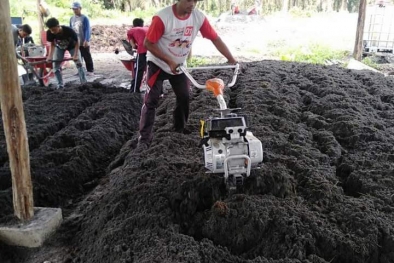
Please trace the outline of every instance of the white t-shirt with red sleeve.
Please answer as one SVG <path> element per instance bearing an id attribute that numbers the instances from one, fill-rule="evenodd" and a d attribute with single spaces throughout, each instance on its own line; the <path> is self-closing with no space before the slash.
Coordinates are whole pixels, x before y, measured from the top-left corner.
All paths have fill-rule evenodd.
<path id="1" fill-rule="evenodd" d="M 191 49 L 193 42 L 199 31 L 200 31 L 203 37 L 214 41 L 218 36 L 215 30 L 213 29 L 205 15 L 200 10 L 193 10 L 191 14 L 184 18 L 178 17 L 175 12 L 176 4 L 160 10 L 153 18 L 146 36 L 147 40 L 158 45 L 159 49 L 168 56 L 172 57 L 175 63 L 180 64 L 184 64 Z M 154 63 L 167 73 L 172 74 L 171 70 L 167 63 L 156 57 L 150 52 L 148 51 L 147 56 L 147 60 Z"/>

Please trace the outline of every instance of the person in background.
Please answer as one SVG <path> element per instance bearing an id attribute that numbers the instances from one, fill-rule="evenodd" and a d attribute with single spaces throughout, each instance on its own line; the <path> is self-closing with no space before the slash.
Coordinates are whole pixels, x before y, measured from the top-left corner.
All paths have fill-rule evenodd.
<path id="1" fill-rule="evenodd" d="M 26 54 L 24 49 L 20 47 L 20 51 L 17 50 L 17 47 L 22 45 L 23 41 L 23 39 L 28 38 L 32 32 L 32 31 L 31 27 L 27 24 L 23 24 L 25 25 L 21 25 L 15 26 L 16 25 L 11 25 L 11 29 L 13 37 L 13 41 L 15 49 L 15 53 L 17 58 L 25 57 L 28 54 Z M 18 63 L 18 73 L 21 78 L 21 81 L 23 81 L 23 83 L 27 83 L 29 79 L 29 77 L 27 73 L 24 68 L 20 65 Z"/>
<path id="2" fill-rule="evenodd" d="M 23 24 L 25 25 L 18 26 L 12 25 L 12 32 L 14 44 L 15 48 L 22 40 L 23 39 L 29 37 L 32 32 L 32 31 L 31 27 L 27 24 Z"/>
<path id="3" fill-rule="evenodd" d="M 26 44 L 30 44 L 28 43 L 35 44 L 33 38 L 30 36 L 28 36 L 26 37 L 21 41 L 19 42 L 21 42 L 20 45 L 24 44 L 22 43 Z"/>
<path id="4" fill-rule="evenodd" d="M 262 5 L 261 0 L 255 0 L 255 5 L 256 13 L 257 15 L 261 15 L 261 13 Z"/>
<path id="5" fill-rule="evenodd" d="M 190 82 L 184 73 L 178 71 L 179 65 L 185 63 L 195 38 L 200 30 L 203 37 L 209 39 L 220 53 L 227 58 L 229 64 L 237 64 L 229 49 L 213 28 L 204 14 L 195 8 L 197 4 L 197 0 L 178 0 L 176 3 L 163 9 L 156 14 L 153 18 L 145 39 L 144 44 L 148 51 L 147 56 L 148 65 L 147 74 L 147 82 L 148 86 L 141 112 L 139 131 L 140 135 L 138 142 L 137 150 L 141 151 L 148 148 L 153 138 L 153 128 L 155 117 L 156 109 L 158 105 L 164 80 L 169 80 L 176 97 L 176 103 L 174 114 L 173 131 L 178 133 L 189 134 L 190 132 L 186 127 L 189 115 L 190 91 Z"/>
<path id="6" fill-rule="evenodd" d="M 140 18 L 135 18 L 133 21 L 133 26 L 127 33 L 127 38 L 133 48 L 137 50 L 137 54 L 136 61 L 134 69 L 134 77 L 131 82 L 130 91 L 140 93 L 140 88 L 143 76 L 146 69 L 146 58 L 147 50 L 144 44 L 144 40 L 146 36 L 148 29 L 147 27 L 144 27 L 144 20 Z"/>
<path id="7" fill-rule="evenodd" d="M 239 14 L 240 12 L 239 7 L 236 1 L 234 0 L 232 0 L 230 8 L 231 10 L 231 15 Z"/>
<path id="8" fill-rule="evenodd" d="M 51 43 L 47 57 L 48 62 L 54 59 L 53 67 L 57 81 L 57 88 L 59 89 L 64 87 L 62 75 L 61 70 L 61 63 L 64 58 L 65 51 L 68 50 L 70 53 L 77 67 L 80 80 L 81 84 L 87 82 L 84 70 L 82 66 L 81 57 L 80 55 L 78 38 L 74 30 L 68 26 L 60 25 L 58 20 L 55 18 L 51 18 L 46 21 L 46 26 L 48 27 L 47 34 L 47 41 Z"/>
<path id="9" fill-rule="evenodd" d="M 75 14 L 70 19 L 70 27 L 74 29 L 77 34 L 79 41 L 79 49 L 82 57 L 85 62 L 88 77 L 89 76 L 94 75 L 94 66 L 92 56 L 90 51 L 90 47 L 91 31 L 89 18 L 81 12 L 82 7 L 79 2 L 74 2 L 71 8 Z"/>
<path id="10" fill-rule="evenodd" d="M 33 39 L 30 34 L 23 38 L 20 38 L 18 41 L 17 46 L 23 46 L 21 45 L 32 43 L 30 44 L 35 44 Z M 17 25 L 16 27 L 23 30 L 23 25 Z"/>

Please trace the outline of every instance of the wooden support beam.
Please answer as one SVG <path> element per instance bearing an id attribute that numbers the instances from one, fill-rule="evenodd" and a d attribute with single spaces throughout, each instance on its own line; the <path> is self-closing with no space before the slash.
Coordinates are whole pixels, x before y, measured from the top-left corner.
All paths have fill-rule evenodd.
<path id="1" fill-rule="evenodd" d="M 356 37 L 353 55 L 354 59 L 360 61 L 362 60 L 363 46 L 363 33 L 365 24 L 366 8 L 366 0 L 360 0 L 358 18 Z"/>
<path id="2" fill-rule="evenodd" d="M 13 37 L 11 32 L 10 11 L 9 0 L 0 1 L 0 83 L 0 99 L 4 130 L 9 158 L 10 168 L 12 176 L 14 214 L 21 220 L 26 221 L 32 218 L 34 214 L 33 196 L 30 169 L 30 164 L 28 142 L 23 105 L 21 87 L 20 88 L 17 66 L 16 52 L 13 43 Z"/>
<path id="3" fill-rule="evenodd" d="M 41 32 L 45 31 L 44 30 L 44 24 L 43 17 L 41 9 L 41 0 L 37 0 L 37 12 L 38 20 L 39 30 L 39 34 L 40 44 L 43 45 L 44 45 L 44 42 L 42 38 Z"/>

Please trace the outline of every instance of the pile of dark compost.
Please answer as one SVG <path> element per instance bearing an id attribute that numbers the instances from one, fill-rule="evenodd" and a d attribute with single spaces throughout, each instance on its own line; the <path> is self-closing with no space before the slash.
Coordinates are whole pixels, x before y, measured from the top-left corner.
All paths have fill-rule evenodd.
<path id="1" fill-rule="evenodd" d="M 353 71 L 334 66 L 324 66 L 273 61 L 247 63 L 234 87 L 225 91 L 225 99 L 229 108 L 242 108 L 241 112 L 247 116 L 250 129 L 262 142 L 264 150 L 264 161 L 261 169 L 254 170 L 239 193 L 229 196 L 220 175 L 207 174 L 203 164 L 203 154 L 199 144 L 199 119 L 217 115 L 218 103 L 208 91 L 194 89 L 191 98 L 189 128 L 194 131 L 188 135 L 172 133 L 172 111 L 175 105 L 175 96 L 171 92 L 165 96 L 156 112 L 155 136 L 150 148 L 142 152 L 135 149 L 140 103 L 135 95 L 104 87 L 76 87 L 63 91 L 31 90 L 25 98 L 31 153 L 36 205 L 68 207 L 70 200 L 76 203 L 57 233 L 40 249 L 29 249 L 1 246 L 0 262 L 37 263 L 47 260 L 51 262 L 239 262 L 247 263 L 278 262 L 358 263 L 363 262 L 394 262 L 394 106 L 393 79 L 368 71 Z M 12 207 L 4 196 L 10 197 L 10 185 L 7 181 L 7 156 L 4 150 L 0 153 L 4 164 L 1 173 L 1 216 L 5 217 Z M 201 83 L 211 77 L 220 77 L 226 82 L 231 78 L 231 72 L 219 70 L 192 73 Z M 96 186 L 83 200 L 77 200 L 87 189 L 86 184 Z"/>
<path id="2" fill-rule="evenodd" d="M 90 45 L 91 45 L 91 52 L 108 53 L 114 52 L 116 48 L 123 50 L 123 46 L 121 42 L 122 39 L 127 39 L 127 32 L 133 25 L 128 25 L 122 24 L 124 25 L 96 25 L 92 26 L 92 33 Z"/>
<path id="3" fill-rule="evenodd" d="M 91 83 L 81 86 L 69 86 L 61 90 L 55 90 L 51 88 L 33 87 L 23 87 L 24 109 L 27 129 L 30 154 L 31 175 L 34 185 L 34 192 L 35 206 L 66 206 L 70 204 L 79 196 L 94 188 L 98 183 L 98 179 L 105 175 L 108 165 L 118 153 L 123 144 L 135 133 L 135 126 L 139 119 L 137 113 L 141 106 L 140 98 L 130 93 L 126 90 L 103 86 L 98 83 Z M 1 162 L 0 177 L 1 203 L 0 218 L 12 213 L 11 198 L 11 178 L 3 126 L 1 130 L 0 158 Z"/>

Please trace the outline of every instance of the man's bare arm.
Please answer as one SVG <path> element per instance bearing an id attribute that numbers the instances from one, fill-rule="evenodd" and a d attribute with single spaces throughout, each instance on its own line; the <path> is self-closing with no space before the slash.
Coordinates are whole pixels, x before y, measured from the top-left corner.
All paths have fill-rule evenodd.
<path id="1" fill-rule="evenodd" d="M 172 60 L 161 51 L 156 44 L 151 42 L 146 38 L 145 37 L 144 44 L 144 45 L 147 49 L 149 51 L 156 57 L 162 60 L 168 64 L 171 63 Z"/>
<path id="2" fill-rule="evenodd" d="M 75 47 L 74 49 L 74 53 L 73 60 L 78 60 L 79 54 L 79 41 L 76 41 Z"/>
<path id="3" fill-rule="evenodd" d="M 144 45 L 147 49 L 150 52 L 156 57 L 162 60 L 168 64 L 174 74 L 178 74 L 177 69 L 178 65 L 169 57 L 164 54 L 158 47 L 157 44 L 151 42 L 146 38 L 145 37 L 144 44 Z"/>
<path id="4" fill-rule="evenodd" d="M 55 47 L 55 46 L 54 42 L 50 42 L 51 44 L 49 47 L 49 49 L 47 57 L 47 61 L 50 60 L 54 59 L 53 58 L 53 55 Z"/>
<path id="5" fill-rule="evenodd" d="M 212 42 L 216 48 L 223 56 L 227 58 L 228 62 L 228 63 L 232 64 L 236 64 L 237 62 L 232 55 L 226 44 L 224 43 L 220 37 L 218 37 L 214 40 L 212 40 Z"/>
<path id="6" fill-rule="evenodd" d="M 133 49 L 137 49 L 137 47 L 135 41 L 132 39 L 130 39 L 129 42 L 131 45 Z"/>

